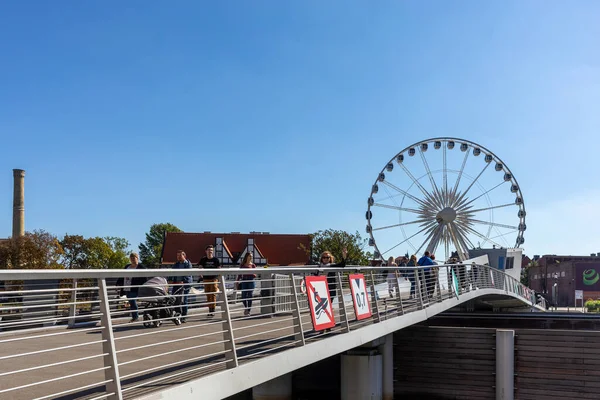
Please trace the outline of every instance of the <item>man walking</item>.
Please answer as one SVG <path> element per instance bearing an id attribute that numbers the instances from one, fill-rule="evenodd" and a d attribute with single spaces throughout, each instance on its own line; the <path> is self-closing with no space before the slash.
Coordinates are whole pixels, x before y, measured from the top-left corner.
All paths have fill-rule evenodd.
<path id="1" fill-rule="evenodd" d="M 206 295 L 209 311 L 207 315 L 210 318 L 214 316 L 216 301 L 216 295 L 218 291 L 218 276 L 212 275 L 203 275 L 204 290 Z M 214 247 L 211 245 L 207 245 L 205 249 L 206 256 L 201 259 L 199 263 L 199 266 L 204 269 L 219 269 L 221 266 L 219 259 L 214 256 Z"/>
<path id="2" fill-rule="evenodd" d="M 435 289 L 435 276 L 431 267 L 431 266 L 436 265 L 434 261 L 430 258 L 430 251 L 425 251 L 424 256 L 419 259 L 418 264 L 420 266 L 426 266 L 423 270 L 425 284 L 421 286 L 424 290 L 425 293 L 429 298 Z"/>
<path id="3" fill-rule="evenodd" d="M 169 278 L 170 283 L 174 285 L 173 290 L 173 294 L 177 293 L 177 302 L 180 306 L 181 314 L 181 322 L 185 324 L 188 311 L 188 295 L 190 290 L 190 286 L 193 281 L 191 275 L 183 275 L 185 276 L 176 276 Z M 177 262 L 173 265 L 172 269 L 180 269 L 184 270 L 193 268 L 190 261 L 186 259 L 186 253 L 182 250 L 177 250 Z M 189 274 L 189 271 L 186 272 Z"/>

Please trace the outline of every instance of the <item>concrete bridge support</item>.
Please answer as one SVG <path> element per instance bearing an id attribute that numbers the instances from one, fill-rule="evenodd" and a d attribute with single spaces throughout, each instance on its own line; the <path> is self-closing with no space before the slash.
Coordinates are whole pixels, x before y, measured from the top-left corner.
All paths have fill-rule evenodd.
<path id="1" fill-rule="evenodd" d="M 496 332 L 496 400 L 514 400 L 514 338 L 515 334 L 514 330 L 506 330 L 498 329 Z"/>
<path id="2" fill-rule="evenodd" d="M 361 400 L 365 399 L 374 400 L 389 400 L 393 399 L 393 381 L 394 377 L 393 358 L 393 333 L 388 335 L 359 348 L 352 350 L 341 356 L 341 400 Z"/>
<path id="3" fill-rule="evenodd" d="M 393 349 L 393 334 L 389 334 L 385 336 L 385 343 L 381 345 L 379 350 L 383 357 L 383 367 L 382 396 L 383 400 L 393 400 L 394 396 L 394 372 Z"/>
<path id="4" fill-rule="evenodd" d="M 253 387 L 252 392 L 252 396 L 253 400 L 292 400 L 292 373 L 287 374 Z"/>

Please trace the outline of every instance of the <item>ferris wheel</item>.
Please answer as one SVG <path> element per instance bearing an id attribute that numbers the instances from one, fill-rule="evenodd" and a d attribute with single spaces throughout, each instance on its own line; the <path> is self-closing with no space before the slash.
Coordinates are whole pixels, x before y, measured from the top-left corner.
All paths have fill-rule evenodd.
<path id="1" fill-rule="evenodd" d="M 454 256 L 462 260 L 469 259 L 469 249 L 491 247 L 504 248 L 519 247 L 524 243 L 525 219 L 526 213 L 522 193 L 516 179 L 508 167 L 493 152 L 471 141 L 455 138 L 432 138 L 414 144 L 397 153 L 382 169 L 371 189 L 366 215 L 370 246 L 374 246 L 375 259 L 384 259 L 409 254 L 419 255 L 426 251 L 436 255 L 436 260 L 444 262 Z"/>

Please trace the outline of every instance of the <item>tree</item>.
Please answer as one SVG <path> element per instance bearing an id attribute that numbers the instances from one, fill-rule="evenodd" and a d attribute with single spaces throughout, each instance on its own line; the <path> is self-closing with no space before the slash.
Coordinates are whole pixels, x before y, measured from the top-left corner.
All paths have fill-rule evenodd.
<path id="1" fill-rule="evenodd" d="M 523 266 L 525 267 L 522 267 L 521 272 L 520 283 L 528 287 L 529 287 L 530 282 L 529 269 L 531 267 L 527 266 Z"/>
<path id="2" fill-rule="evenodd" d="M 521 277 L 520 281 L 523 285 L 528 286 L 530 285 L 530 273 L 529 269 L 532 267 L 536 267 L 540 265 L 539 264 L 537 260 L 531 260 L 526 266 L 522 266 L 521 275 Z"/>
<path id="3" fill-rule="evenodd" d="M 62 259 L 63 265 L 68 269 L 79 269 L 84 268 L 83 266 L 85 262 L 87 247 L 86 239 L 80 235 L 72 235 L 66 234 L 61 241 L 61 245 L 64 251 Z"/>
<path id="4" fill-rule="evenodd" d="M 159 224 L 154 224 L 150 227 L 150 231 L 146 235 L 146 239 L 145 243 L 140 243 L 139 247 L 141 262 L 148 267 L 160 267 L 163 242 L 165 232 L 181 232 L 183 231 L 176 226 L 169 223 L 157 223 Z"/>
<path id="5" fill-rule="evenodd" d="M 56 269 L 63 268 L 60 262 L 63 252 L 62 247 L 57 237 L 43 230 L 37 230 L 33 232 L 26 232 L 23 236 L 10 239 L 0 245 L 0 268 L 9 269 Z"/>
<path id="6" fill-rule="evenodd" d="M 108 237 L 104 238 L 98 237 L 85 238 L 80 235 L 70 235 L 66 234 L 61 242 L 64 253 L 62 259 L 66 268 L 73 269 L 92 269 L 121 268 L 128 263 L 127 252 L 126 248 L 130 245 L 126 239 L 115 237 Z"/>
<path id="7" fill-rule="evenodd" d="M 112 254 L 108 263 L 108 269 L 119 268 L 123 268 L 129 261 L 129 249 L 130 243 L 126 239 L 117 237 L 105 237 L 104 240 L 108 243 L 112 250 L 113 254 Z"/>
<path id="8" fill-rule="evenodd" d="M 311 249 L 306 249 L 304 245 L 300 245 L 307 253 L 311 257 L 311 262 L 318 263 L 321 253 L 325 251 L 330 251 L 336 259 L 336 261 L 341 260 L 342 250 L 344 247 L 348 250 L 347 264 L 354 265 L 368 265 L 369 261 L 372 257 L 372 253 L 364 251 L 368 243 L 367 239 L 362 239 L 358 231 L 354 234 L 339 230 L 328 229 L 319 231 L 310 235 L 311 239 Z"/>

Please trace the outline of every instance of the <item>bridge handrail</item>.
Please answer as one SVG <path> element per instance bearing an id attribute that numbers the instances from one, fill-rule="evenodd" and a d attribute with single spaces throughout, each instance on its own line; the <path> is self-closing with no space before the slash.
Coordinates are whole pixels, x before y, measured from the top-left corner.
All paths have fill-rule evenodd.
<path id="1" fill-rule="evenodd" d="M 429 266 L 410 267 L 349 265 L 344 268 L 324 268 L 318 265 L 258 268 L 252 270 L 237 268 L 205 269 L 79 270 L 0 270 L 0 279 L 7 290 L 0 292 L 8 302 L 0 305 L 0 365 L 0 398 L 24 392 L 26 397 L 50 398 L 59 395 L 74 395 L 91 390 L 99 398 L 120 399 L 131 396 L 155 382 L 183 374 L 202 374 L 221 368 L 235 368 L 245 362 L 296 346 L 303 346 L 319 340 L 423 309 L 477 290 L 494 289 L 496 293 L 505 293 L 534 305 L 539 304 L 535 293 L 508 274 L 485 265 L 467 264 L 441 264 Z M 125 324 L 131 311 L 126 309 L 127 300 L 119 295 L 120 289 L 138 289 L 139 285 L 114 286 L 115 278 L 183 276 L 193 276 L 190 325 L 171 325 L 177 319 L 172 312 L 179 306 L 172 303 L 184 297 L 180 294 L 136 297 L 147 306 L 139 313 L 156 316 L 151 319 Z M 331 286 L 338 286 L 331 298 L 339 323 L 330 333 L 313 332 L 306 296 L 303 292 L 303 277 L 313 275 L 326 275 Z M 356 272 L 365 275 L 373 317 L 360 320 L 356 317 L 347 274 Z M 239 293 L 249 293 L 252 300 L 261 302 L 261 316 L 272 318 L 256 320 L 242 313 L 238 300 Z M 251 273 L 259 274 L 260 289 L 234 289 L 236 277 Z M 35 376 L 36 371 L 58 369 L 54 378 L 38 381 Z M 140 332 L 134 328 L 148 324 L 166 324 L 165 328 Z M 220 307 L 220 319 L 208 319 L 212 302 Z M 215 288 L 211 282 L 195 283 L 201 275 L 218 276 Z M 171 369 L 185 365 L 183 372 L 168 372 L 157 378 L 156 371 Z M 74 383 L 74 388 L 55 387 L 64 383 Z M 170 360 L 165 366 L 157 363 L 162 359 Z M 201 367 L 189 368 L 189 363 L 199 363 Z M 218 297 L 213 301 L 209 297 L 212 293 Z M 102 358 L 100 365 L 91 361 Z M 182 285 L 169 285 L 175 289 Z M 209 306 L 209 313 L 202 311 Z"/>

